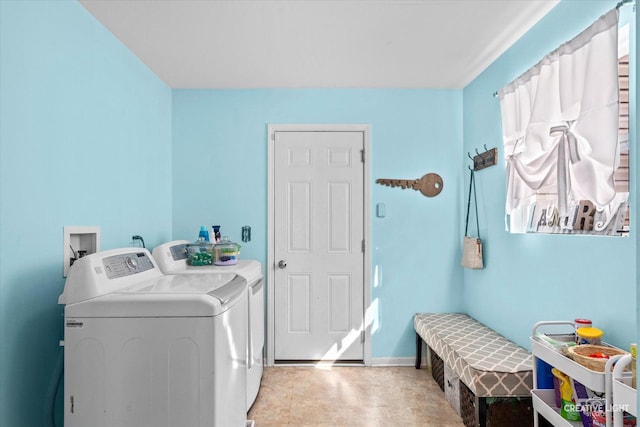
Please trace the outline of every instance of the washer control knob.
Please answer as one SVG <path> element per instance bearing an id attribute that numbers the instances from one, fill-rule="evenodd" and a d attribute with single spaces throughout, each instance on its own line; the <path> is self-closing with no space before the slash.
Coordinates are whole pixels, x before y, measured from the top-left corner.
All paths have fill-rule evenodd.
<path id="1" fill-rule="evenodd" d="M 278 267 L 281 269 L 283 269 L 287 267 L 287 262 L 284 260 L 280 260 L 278 263 Z"/>
<path id="2" fill-rule="evenodd" d="M 138 260 L 132 257 L 127 257 L 125 261 L 126 264 L 129 269 L 134 270 L 137 268 L 138 264 Z"/>

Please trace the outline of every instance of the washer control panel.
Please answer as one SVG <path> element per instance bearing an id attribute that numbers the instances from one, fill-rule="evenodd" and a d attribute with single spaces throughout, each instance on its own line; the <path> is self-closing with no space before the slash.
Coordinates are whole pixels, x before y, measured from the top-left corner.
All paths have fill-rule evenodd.
<path id="1" fill-rule="evenodd" d="M 143 272 L 154 268 L 153 263 L 146 253 L 142 252 L 111 256 L 102 260 L 104 270 L 108 279 L 113 279 L 127 276 Z"/>

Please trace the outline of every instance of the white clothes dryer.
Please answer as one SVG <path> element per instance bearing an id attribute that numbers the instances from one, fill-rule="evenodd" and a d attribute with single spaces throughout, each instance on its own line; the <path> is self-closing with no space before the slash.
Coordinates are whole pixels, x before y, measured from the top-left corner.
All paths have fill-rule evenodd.
<path id="1" fill-rule="evenodd" d="M 198 276 L 167 276 L 162 274 L 147 249 L 127 248 L 95 253 L 79 259 L 71 267 L 59 303 L 65 304 L 64 363 L 64 427 L 133 426 L 137 427 L 178 426 L 221 427 L 246 425 L 246 378 L 247 284 L 245 279 L 234 274 L 220 274 L 206 278 Z"/>
<path id="2" fill-rule="evenodd" d="M 248 284 L 248 328 L 247 335 L 248 339 L 247 348 L 247 409 L 251 408 L 258 394 L 263 373 L 265 324 L 264 303 L 264 291 L 262 267 L 261 263 L 255 260 L 246 260 L 240 259 L 237 264 L 222 266 L 213 265 L 205 266 L 192 266 L 188 264 L 188 254 L 185 246 L 192 243 L 186 240 L 176 240 L 153 248 L 152 255 L 162 272 L 168 275 L 205 275 L 225 273 L 232 273 L 244 277 Z"/>

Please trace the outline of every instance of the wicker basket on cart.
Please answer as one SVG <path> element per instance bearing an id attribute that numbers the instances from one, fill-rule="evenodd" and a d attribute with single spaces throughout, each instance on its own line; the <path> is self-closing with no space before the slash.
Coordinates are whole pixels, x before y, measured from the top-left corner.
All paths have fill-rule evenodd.
<path id="1" fill-rule="evenodd" d="M 606 363 L 609 358 L 616 355 L 624 355 L 629 353 L 615 347 L 589 344 L 584 344 L 582 345 L 572 346 L 567 349 L 568 356 L 581 365 L 593 371 L 600 372 L 604 372 Z"/>

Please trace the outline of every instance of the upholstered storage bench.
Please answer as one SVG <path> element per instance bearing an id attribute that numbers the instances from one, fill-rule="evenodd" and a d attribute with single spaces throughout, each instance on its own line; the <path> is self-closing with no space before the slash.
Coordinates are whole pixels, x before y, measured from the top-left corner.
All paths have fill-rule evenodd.
<path id="1" fill-rule="evenodd" d="M 533 424 L 533 416 L 531 398 L 533 357 L 528 351 L 503 337 L 465 314 L 453 313 L 419 313 L 414 316 L 414 325 L 416 333 L 416 368 L 419 369 L 422 357 L 422 342 L 426 343 L 430 356 L 432 373 L 454 409 L 458 409 L 452 402 L 452 393 L 459 393 L 459 411 L 466 427 L 522 427 Z M 443 378 L 446 370 L 449 377 Z"/>

